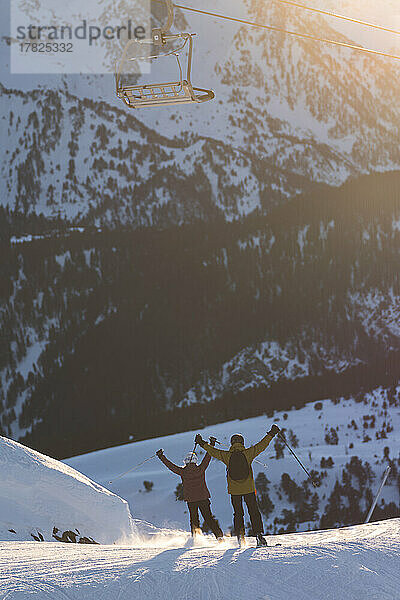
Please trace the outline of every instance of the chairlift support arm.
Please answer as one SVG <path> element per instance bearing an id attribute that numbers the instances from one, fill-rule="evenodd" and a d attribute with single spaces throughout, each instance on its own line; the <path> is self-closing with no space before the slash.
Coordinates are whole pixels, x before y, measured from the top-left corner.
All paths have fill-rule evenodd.
<path id="1" fill-rule="evenodd" d="M 170 33 L 170 29 L 173 23 L 173 5 L 171 0 L 164 0 L 168 11 L 167 22 L 161 27 L 153 29 L 151 39 L 137 40 L 129 40 L 125 46 L 121 59 L 115 69 L 116 95 L 123 100 L 128 107 L 135 108 L 149 106 L 159 106 L 171 104 L 200 103 L 210 100 L 214 98 L 214 91 L 193 86 L 191 80 L 191 74 L 193 54 L 193 39 L 194 33 Z M 144 60 L 150 60 L 175 55 L 180 73 L 180 80 L 172 82 L 129 85 L 124 85 L 121 80 L 122 67 L 127 57 L 128 48 L 133 44 L 152 44 L 159 47 L 182 38 L 183 42 L 180 47 L 165 54 L 140 57 Z M 178 54 L 184 47 L 188 43 L 187 56 L 186 77 L 184 78 Z M 128 60 L 139 60 L 136 57 Z"/>

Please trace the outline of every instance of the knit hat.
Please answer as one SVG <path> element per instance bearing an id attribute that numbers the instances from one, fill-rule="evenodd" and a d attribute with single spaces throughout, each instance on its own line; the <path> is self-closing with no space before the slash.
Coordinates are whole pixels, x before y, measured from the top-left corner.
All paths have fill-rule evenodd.
<path id="1" fill-rule="evenodd" d="M 188 453 L 184 459 L 184 464 L 185 466 L 192 463 L 196 465 L 197 463 L 197 454 L 194 452 L 190 452 L 189 455 Z"/>
<path id="2" fill-rule="evenodd" d="M 231 444 L 238 443 L 244 445 L 244 439 L 242 435 L 240 434 L 233 434 L 231 438 Z"/>

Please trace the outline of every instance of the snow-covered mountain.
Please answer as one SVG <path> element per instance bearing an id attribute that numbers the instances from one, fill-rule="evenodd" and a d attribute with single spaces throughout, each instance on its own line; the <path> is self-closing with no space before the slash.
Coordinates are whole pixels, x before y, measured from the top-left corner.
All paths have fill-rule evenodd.
<path id="1" fill-rule="evenodd" d="M 121 442 L 128 433 L 118 418 L 128 425 L 143 401 L 158 415 L 161 410 L 221 399 L 223 419 L 227 417 L 224 394 L 233 396 L 278 383 L 326 376 L 345 373 L 361 365 L 368 371 L 368 389 L 387 376 L 384 360 L 392 360 L 394 379 L 397 372 L 399 294 L 397 279 L 399 205 L 396 174 L 357 181 L 334 192 L 325 183 L 336 185 L 357 174 L 399 168 L 399 82 L 394 61 L 186 13 L 177 16 L 183 28 L 197 32 L 193 82 L 216 90 L 216 100 L 203 106 L 129 112 L 115 96 L 112 77 L 10 75 L 9 70 L 8 14 L 5 10 L 1 31 L 0 135 L 7 142 L 1 146 L 0 204 L 11 209 L 0 213 L 6 244 L 3 254 L 0 320 L 4 335 L 0 342 L 0 391 L 1 431 L 11 436 L 34 435 L 27 442 L 34 446 L 61 440 L 60 456 L 73 450 L 61 450 L 74 436 L 89 443 L 88 435 L 77 432 L 88 420 L 83 418 L 68 438 L 53 429 L 62 411 L 67 422 L 73 420 L 71 406 L 81 415 L 80 388 L 87 390 L 86 412 L 99 401 L 104 406 L 102 444 Z M 376 35 L 371 30 L 276 3 L 245 1 L 236 2 L 228 9 L 234 15 L 329 37 L 395 49 L 399 37 Z M 43 220 L 46 235 L 26 247 L 8 246 L 8 238 L 31 231 L 34 222 L 31 211 L 97 228 L 82 231 L 83 240 L 51 241 L 51 223 Z M 389 25 L 396 24 L 397 3 L 388 1 L 381 15 L 375 2 L 325 1 L 317 6 Z M 136 235 L 123 248 L 119 234 L 109 243 L 108 233 L 99 229 L 108 226 L 150 230 L 141 248 Z M 118 393 L 114 393 L 115 368 L 99 349 L 107 346 L 114 339 L 114 359 L 119 366 Z M 188 223 L 205 226 L 197 237 L 171 228 Z M 128 366 L 115 332 L 123 337 L 127 356 L 147 356 Z M 102 387 L 97 384 L 97 369 L 110 374 Z M 226 2 L 218 0 L 211 8 L 227 13 Z M 236 219 L 243 231 L 222 228 Z M 146 423 L 136 421 L 139 432 L 155 419 L 146 415 Z M 163 242 L 154 230 L 162 229 L 168 244 Z M 19 222 L 19 211 L 32 215 Z M 64 380 L 75 382 L 71 389 L 63 387 Z M 129 322 L 135 333 L 125 337 Z M 167 430 L 174 431 L 174 415 Z"/>
<path id="2" fill-rule="evenodd" d="M 12 210 L 62 217 L 99 225 L 132 224 L 136 226 L 164 226 L 200 220 L 207 220 L 221 216 L 229 220 L 252 212 L 257 208 L 265 211 L 280 200 L 310 186 L 307 179 L 278 168 L 270 157 L 253 157 L 243 150 L 233 148 L 227 143 L 194 133 L 172 139 L 161 136 L 122 109 L 86 99 L 82 100 L 63 91 L 41 90 L 24 93 L 2 88 L 0 101 L 2 105 L 1 137 L 16 140 L 2 147 L 3 156 L 0 184 L 0 198 Z"/>
<path id="3" fill-rule="evenodd" d="M 309 181 L 337 184 L 358 173 L 397 168 L 400 164 L 398 145 L 400 118 L 398 106 L 399 85 L 394 62 L 306 40 L 185 14 L 186 26 L 199 32 L 193 80 L 214 89 L 218 99 L 203 106 L 141 111 L 129 115 L 115 97 L 111 78 L 43 77 L 3 76 L 1 136 L 9 141 L 2 148 L 1 204 L 53 216 L 60 214 L 97 223 L 132 223 L 136 225 L 179 223 L 198 218 L 208 219 L 221 213 L 229 220 L 258 209 L 268 213 L 272 205 L 308 188 Z M 276 3 L 262 4 L 248 0 L 233 7 L 239 16 L 332 38 L 344 38 L 337 21 L 292 9 Z M 223 11 L 227 7 L 220 1 L 215 8 Z M 8 52 L 3 36 L 3 55 Z M 349 7 L 345 2 L 342 7 L 344 13 Z"/>
<path id="4" fill-rule="evenodd" d="M 261 414 L 267 409 L 304 405 L 305 401 L 346 396 L 399 382 L 399 299 L 398 272 L 400 203 L 398 195 L 399 173 L 363 176 L 337 190 L 326 188 L 278 207 L 267 217 L 244 218 L 241 223 L 199 224 L 165 230 L 115 231 L 82 230 L 4 246 L 3 280 L 0 320 L 3 333 L 0 350 L 2 432 L 44 452 L 61 457 L 127 441 L 131 434 L 141 438 L 191 429 L 201 422 L 206 424 Z M 96 429 L 90 426 L 95 415 Z"/>

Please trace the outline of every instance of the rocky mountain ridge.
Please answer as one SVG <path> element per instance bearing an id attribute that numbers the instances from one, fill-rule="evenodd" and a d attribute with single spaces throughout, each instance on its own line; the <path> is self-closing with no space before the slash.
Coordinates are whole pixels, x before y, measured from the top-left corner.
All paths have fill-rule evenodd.
<path id="1" fill-rule="evenodd" d="M 229 221 L 259 209 L 265 215 L 274 206 L 297 194 L 309 191 L 316 182 L 338 185 L 356 174 L 399 168 L 400 162 L 398 143 L 400 118 L 397 100 L 400 89 L 393 64 L 386 60 L 272 32 L 223 24 L 185 15 L 189 25 L 194 24 L 199 32 L 193 78 L 216 90 L 216 100 L 201 106 L 130 112 L 115 98 L 112 82 L 106 78 L 94 78 L 89 86 L 99 86 L 98 101 L 87 98 L 87 78 L 73 85 L 73 78 L 54 79 L 53 89 L 46 85 L 31 91 L 2 86 L 0 99 L 2 107 L 1 136 L 9 142 L 2 149 L 0 197 L 3 206 L 53 217 L 58 216 L 97 225 L 163 226 L 212 219 L 221 214 Z M 279 4 L 259 4 L 248 0 L 240 7 L 250 18 L 334 38 L 347 39 L 324 18 L 294 12 Z M 104 84 L 109 92 L 105 99 Z"/>

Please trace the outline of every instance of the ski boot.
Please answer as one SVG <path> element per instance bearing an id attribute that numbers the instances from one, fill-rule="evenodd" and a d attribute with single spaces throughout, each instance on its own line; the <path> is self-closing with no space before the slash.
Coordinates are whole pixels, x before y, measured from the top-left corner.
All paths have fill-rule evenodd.
<path id="1" fill-rule="evenodd" d="M 244 534 L 241 534 L 237 536 L 237 537 L 239 548 L 244 548 L 246 545 L 246 543 Z"/>
<path id="2" fill-rule="evenodd" d="M 268 546 L 267 542 L 265 538 L 262 534 L 258 534 L 256 535 L 257 547 L 264 547 Z"/>

